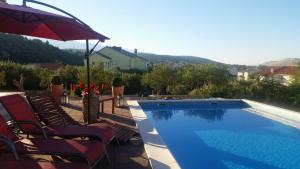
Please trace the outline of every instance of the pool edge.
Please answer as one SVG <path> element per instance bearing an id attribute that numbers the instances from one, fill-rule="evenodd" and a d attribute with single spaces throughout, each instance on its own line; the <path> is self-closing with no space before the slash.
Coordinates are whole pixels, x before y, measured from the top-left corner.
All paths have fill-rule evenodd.
<path id="1" fill-rule="evenodd" d="M 248 104 L 251 108 L 243 109 L 251 113 L 257 114 L 257 115 L 265 117 L 270 119 L 284 124 L 290 126 L 300 129 L 300 113 L 298 112 L 282 108 L 270 105 L 255 101 L 246 99 L 240 99 L 244 102 Z"/>
<path id="2" fill-rule="evenodd" d="M 153 169 L 179 169 L 181 168 L 172 154 L 163 140 L 160 136 L 155 128 L 148 119 L 146 115 L 140 106 L 137 100 L 128 100 L 127 103 L 129 107 L 132 116 L 135 121 L 142 138 L 145 150 L 149 159 L 150 164 Z"/>

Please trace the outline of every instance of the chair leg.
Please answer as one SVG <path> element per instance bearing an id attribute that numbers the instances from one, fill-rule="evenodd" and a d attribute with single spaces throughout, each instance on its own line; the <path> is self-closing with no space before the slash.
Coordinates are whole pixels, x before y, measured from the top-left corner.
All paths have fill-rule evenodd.
<path id="1" fill-rule="evenodd" d="M 118 138 L 116 137 L 115 137 L 117 144 L 120 145 L 120 142 Z"/>
<path id="2" fill-rule="evenodd" d="M 110 158 L 107 150 L 104 144 L 103 146 L 105 154 L 110 166 L 114 165 L 113 164 Z"/>

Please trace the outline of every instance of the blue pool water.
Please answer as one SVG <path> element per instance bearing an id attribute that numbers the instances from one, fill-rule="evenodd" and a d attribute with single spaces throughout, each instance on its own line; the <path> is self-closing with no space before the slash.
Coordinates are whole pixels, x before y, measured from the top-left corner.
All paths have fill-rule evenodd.
<path id="1" fill-rule="evenodd" d="M 170 103 L 158 102 L 148 103 L 150 102 L 141 102 L 140 105 L 176 159 L 182 169 L 300 169 L 300 130 L 246 111 L 243 109 L 248 107 L 244 102 L 240 101 L 225 102 L 219 101 L 217 102 L 211 101 L 197 102 L 174 102 Z"/>

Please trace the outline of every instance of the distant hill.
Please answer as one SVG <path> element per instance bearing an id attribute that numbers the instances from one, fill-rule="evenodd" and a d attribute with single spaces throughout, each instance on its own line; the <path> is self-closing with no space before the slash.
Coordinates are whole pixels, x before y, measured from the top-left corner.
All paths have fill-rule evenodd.
<path id="1" fill-rule="evenodd" d="M 36 39 L 31 39 L 21 36 L 17 35 L 7 34 L 0 33 L 0 60 L 10 60 L 19 63 L 53 63 L 57 62 L 66 64 L 75 65 L 83 65 L 83 57 L 78 53 L 70 52 L 62 50 L 48 43 L 48 41 L 44 42 L 40 40 Z"/>
<path id="2" fill-rule="evenodd" d="M 53 40 L 48 40 L 51 45 L 52 43 L 52 45 L 60 48 L 61 49 L 69 49 L 80 50 L 84 50 L 86 49 L 86 45 L 85 41 L 81 42 L 82 41 L 77 42 L 79 41 L 66 41 L 68 42 Z M 98 44 L 95 49 L 95 51 L 96 51 L 100 50 L 103 46 L 100 44 Z M 96 44 L 90 42 L 89 44 L 91 48 L 92 47 Z M 45 40 L 43 39 L 42 39 L 43 41 Z"/>
<path id="3" fill-rule="evenodd" d="M 187 64 L 223 64 L 218 62 L 204 58 L 193 56 L 181 56 L 167 55 L 163 55 L 147 53 L 138 53 L 138 57 L 139 56 L 150 61 L 155 64 L 164 63 Z"/>
<path id="4" fill-rule="evenodd" d="M 266 66 L 298 66 L 300 62 L 300 58 L 289 58 L 285 59 L 277 61 L 272 61 L 266 62 L 261 65 Z"/>

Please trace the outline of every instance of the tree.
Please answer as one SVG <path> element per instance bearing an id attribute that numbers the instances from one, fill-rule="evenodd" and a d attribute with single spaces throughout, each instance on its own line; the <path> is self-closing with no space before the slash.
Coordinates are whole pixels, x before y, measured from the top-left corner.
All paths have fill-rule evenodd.
<path id="1" fill-rule="evenodd" d="M 46 89 L 50 87 L 51 83 L 52 75 L 55 73 L 47 69 L 37 69 L 39 70 L 38 72 L 40 79 L 40 88 L 42 89 Z"/>
<path id="2" fill-rule="evenodd" d="M 4 86 L 2 86 L 2 88 L 8 90 L 15 89 L 17 88 L 13 85 L 13 81 L 16 80 L 20 80 L 20 76 L 22 73 L 24 69 L 24 67 L 22 65 L 18 64 L 8 61 L 0 62 L 0 73 L 1 71 L 5 72 L 5 82 L 6 82 Z"/>
<path id="3" fill-rule="evenodd" d="M 185 88 L 190 91 L 196 88 L 198 88 L 204 85 L 206 76 L 203 72 L 201 66 L 191 65 L 187 65 L 183 67 L 178 69 L 176 77 L 180 79 L 179 80 L 183 85 L 184 83 Z"/>
<path id="4" fill-rule="evenodd" d="M 90 79 L 91 83 L 95 83 L 97 85 L 101 85 L 99 84 L 106 83 L 111 84 L 112 81 L 114 77 L 120 76 L 117 71 L 113 70 L 107 71 L 105 71 L 103 66 L 100 62 L 99 64 L 91 65 L 90 70 Z M 86 83 L 87 81 L 87 77 L 86 68 L 84 67 L 79 67 L 78 70 L 78 78 L 81 82 Z"/>
<path id="5" fill-rule="evenodd" d="M 78 73 L 78 68 L 74 66 L 68 65 L 65 66 L 65 67 L 58 70 L 58 73 L 61 78 L 62 76 L 62 80 L 65 85 L 67 86 L 64 86 L 68 89 L 70 89 L 70 85 L 73 84 L 77 84 L 79 79 L 78 75 L 79 71 Z"/>
<path id="6" fill-rule="evenodd" d="M 44 42 L 38 39 L 29 39 L 25 37 L 18 35 L 14 35 L 10 34 L 0 33 L 0 58 L 3 60 L 8 60 L 13 61 L 19 63 L 39 63 L 52 62 L 50 63 L 58 62 L 62 62 L 66 64 L 79 65 L 83 65 L 83 55 L 73 52 L 68 52 L 60 49 L 52 45 L 48 42 Z"/>
<path id="7" fill-rule="evenodd" d="M 166 94 L 167 90 L 167 87 L 172 84 L 176 81 L 175 72 L 169 65 L 157 65 L 159 66 L 155 66 L 151 72 L 144 75 L 142 81 L 144 85 L 148 85 L 153 89 L 160 94 Z"/>
<path id="8" fill-rule="evenodd" d="M 219 86 L 226 85 L 229 81 L 229 73 L 226 69 L 215 67 L 217 66 L 209 65 L 204 65 L 202 69 L 200 69 L 204 72 L 202 72 L 205 77 L 205 84 L 209 84 L 210 83 Z"/>
<path id="9" fill-rule="evenodd" d="M 174 95 L 184 95 L 188 93 L 189 91 L 187 87 L 183 84 L 178 84 L 174 83 L 176 84 L 170 85 L 167 87 L 167 92 Z"/>
<path id="10" fill-rule="evenodd" d="M 125 86 L 125 93 L 128 94 L 136 94 L 140 92 L 143 88 L 142 83 L 141 85 L 141 80 L 142 76 L 138 74 L 134 73 L 134 74 L 123 73 L 121 77 L 123 82 L 126 84 L 124 84 Z"/>
<path id="11" fill-rule="evenodd" d="M 193 89 L 201 87 L 208 84 L 221 85 L 219 86 L 226 85 L 229 81 L 229 74 L 227 70 L 220 68 L 219 68 L 214 65 L 187 65 L 179 69 L 177 73 L 179 75 L 176 77 L 181 77 L 182 84 L 183 82 L 189 90 L 193 90 Z"/>
<path id="12" fill-rule="evenodd" d="M 23 70 L 20 76 L 20 82 L 22 86 L 22 82 L 23 84 L 23 88 L 26 90 L 35 90 L 40 89 L 40 84 L 41 80 L 39 76 L 38 71 L 37 69 L 23 69 Z M 22 81 L 23 79 L 23 82 Z"/>

